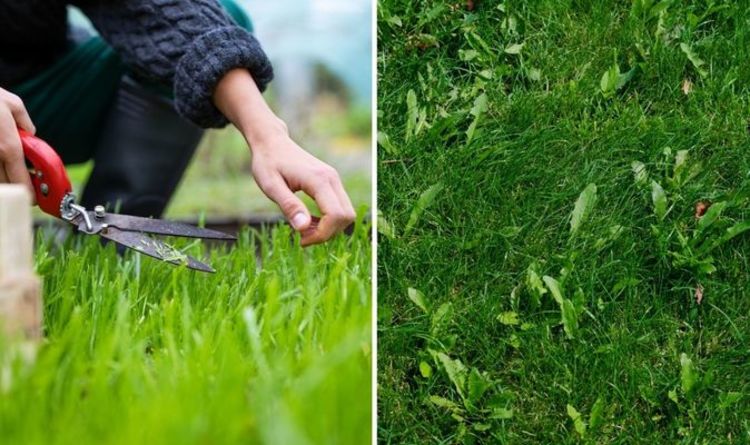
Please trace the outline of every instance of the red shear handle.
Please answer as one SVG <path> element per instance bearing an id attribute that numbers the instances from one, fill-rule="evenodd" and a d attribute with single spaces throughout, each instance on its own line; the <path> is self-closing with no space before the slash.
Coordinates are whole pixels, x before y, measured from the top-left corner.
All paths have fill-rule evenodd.
<path id="1" fill-rule="evenodd" d="M 56 151 L 44 141 L 19 128 L 19 133 L 23 147 L 24 157 L 32 164 L 34 171 L 30 173 L 37 204 L 46 213 L 59 218 L 61 217 L 61 205 L 66 195 L 72 192 L 72 187 L 63 163 Z"/>

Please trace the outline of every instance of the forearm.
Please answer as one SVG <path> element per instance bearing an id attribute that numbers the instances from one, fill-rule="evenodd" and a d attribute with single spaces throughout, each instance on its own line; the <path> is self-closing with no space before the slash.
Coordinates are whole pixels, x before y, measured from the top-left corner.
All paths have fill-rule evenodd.
<path id="1" fill-rule="evenodd" d="M 265 101 L 260 91 L 252 77 L 246 69 L 232 69 L 218 83 L 213 96 L 215 106 L 223 113 L 226 118 L 236 126 L 245 137 L 252 150 L 267 146 L 270 139 L 288 135 L 288 131 L 284 122 L 276 116 Z"/>

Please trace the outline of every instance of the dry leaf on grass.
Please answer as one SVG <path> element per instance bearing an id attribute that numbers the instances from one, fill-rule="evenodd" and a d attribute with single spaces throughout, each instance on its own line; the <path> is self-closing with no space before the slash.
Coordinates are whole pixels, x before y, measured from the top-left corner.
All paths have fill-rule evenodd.
<path id="1" fill-rule="evenodd" d="M 711 203 L 706 201 L 700 201 L 696 203 L 695 208 L 695 218 L 698 219 L 702 217 L 708 209 L 710 207 Z"/>
<path id="2" fill-rule="evenodd" d="M 684 94 L 687 95 L 692 92 L 693 86 L 692 82 L 688 79 L 684 79 L 682 83 L 682 85 L 681 89 Z"/>

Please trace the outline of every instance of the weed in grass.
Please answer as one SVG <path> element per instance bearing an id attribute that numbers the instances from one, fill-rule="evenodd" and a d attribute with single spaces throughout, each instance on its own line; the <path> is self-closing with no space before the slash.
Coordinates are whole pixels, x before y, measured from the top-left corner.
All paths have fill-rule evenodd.
<path id="1" fill-rule="evenodd" d="M 36 269 L 44 279 L 45 337 L 33 366 L 16 360 L 0 394 L 0 434 L 3 443 L 46 444 L 122 443 L 185 444 L 222 443 L 352 444 L 369 443 L 371 410 L 370 275 L 371 251 L 367 224 L 358 224 L 351 238 L 341 237 L 326 245 L 302 250 L 292 241 L 288 227 L 262 232 L 242 231 L 235 247 L 207 251 L 198 243 L 174 242 L 182 254 L 209 257 L 218 272 L 212 276 L 165 264 L 134 253 L 119 258 L 112 246 L 103 248 L 96 239 L 70 239 L 60 246 L 41 238 L 36 249 Z M 0 347 L 3 357 L 9 351 Z"/>
<path id="2" fill-rule="evenodd" d="M 750 440 L 749 368 L 750 242 L 743 222 L 750 219 L 747 113 L 750 107 L 749 9 L 741 2 L 662 1 L 604 2 L 587 1 L 477 2 L 472 10 L 457 2 L 381 0 L 378 6 L 379 156 L 378 198 L 381 224 L 378 251 L 379 439 L 384 444 L 459 443 L 744 443 Z M 423 193 L 439 182 L 443 186 L 427 206 L 418 206 Z M 416 207 L 421 207 L 417 221 L 404 231 Z M 696 202 L 706 206 L 696 219 Z M 408 297 L 421 295 L 422 307 Z"/>
<path id="3" fill-rule="evenodd" d="M 419 354 L 423 357 L 419 364 L 420 375 L 425 379 L 432 379 L 433 367 L 440 369 L 448 377 L 458 397 L 458 401 L 437 395 L 430 395 L 427 400 L 433 405 L 444 410 L 457 422 L 457 438 L 467 437 L 468 431 L 482 432 L 491 429 L 493 420 L 508 419 L 512 418 L 513 412 L 509 405 L 510 397 L 502 391 L 497 382 L 491 380 L 487 372 L 482 372 L 473 366 L 470 370 L 458 359 L 453 359 L 443 351 L 451 350 L 458 338 L 447 333 L 446 328 L 453 314 L 452 306 L 446 302 L 433 311 L 424 294 L 417 289 L 409 288 L 408 293 L 409 299 L 426 315 L 431 319 L 429 331 L 422 334 L 429 339 L 427 348 Z M 511 312 L 508 316 L 507 324 L 518 324 Z"/>

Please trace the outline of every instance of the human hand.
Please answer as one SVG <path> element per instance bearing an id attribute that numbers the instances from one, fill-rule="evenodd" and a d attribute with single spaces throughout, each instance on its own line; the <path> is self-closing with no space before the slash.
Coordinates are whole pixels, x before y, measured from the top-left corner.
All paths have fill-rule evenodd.
<path id="1" fill-rule="evenodd" d="M 355 219 L 355 212 L 336 171 L 304 150 L 291 139 L 286 125 L 273 113 L 265 101 L 248 71 L 244 69 L 234 69 L 225 74 L 216 86 L 213 98 L 215 105 L 240 131 L 245 137 L 253 153 L 252 170 L 256 181 L 263 192 L 272 200 L 277 203 L 293 227 L 302 234 L 301 242 L 303 246 L 325 242 L 349 225 Z M 320 219 L 313 217 L 300 199 L 295 195 L 296 191 L 303 191 L 314 199 L 322 214 Z"/>
<path id="2" fill-rule="evenodd" d="M 0 88 L 0 183 L 16 183 L 26 185 L 33 196 L 34 195 L 29 173 L 26 164 L 18 129 L 21 128 L 31 133 L 35 133 L 35 128 L 29 116 L 21 99 L 8 91 Z"/>
<path id="3" fill-rule="evenodd" d="M 252 169 L 255 180 L 263 192 L 272 200 L 277 203 L 293 228 L 302 234 L 301 244 L 305 246 L 325 242 L 354 221 L 356 215 L 350 200 L 335 169 L 311 155 L 292 140 L 284 130 L 273 137 L 252 144 L 253 157 Z M 309 211 L 299 197 L 293 193 L 299 191 L 303 191 L 314 199 L 322 214 L 319 221 L 313 219 Z"/>

